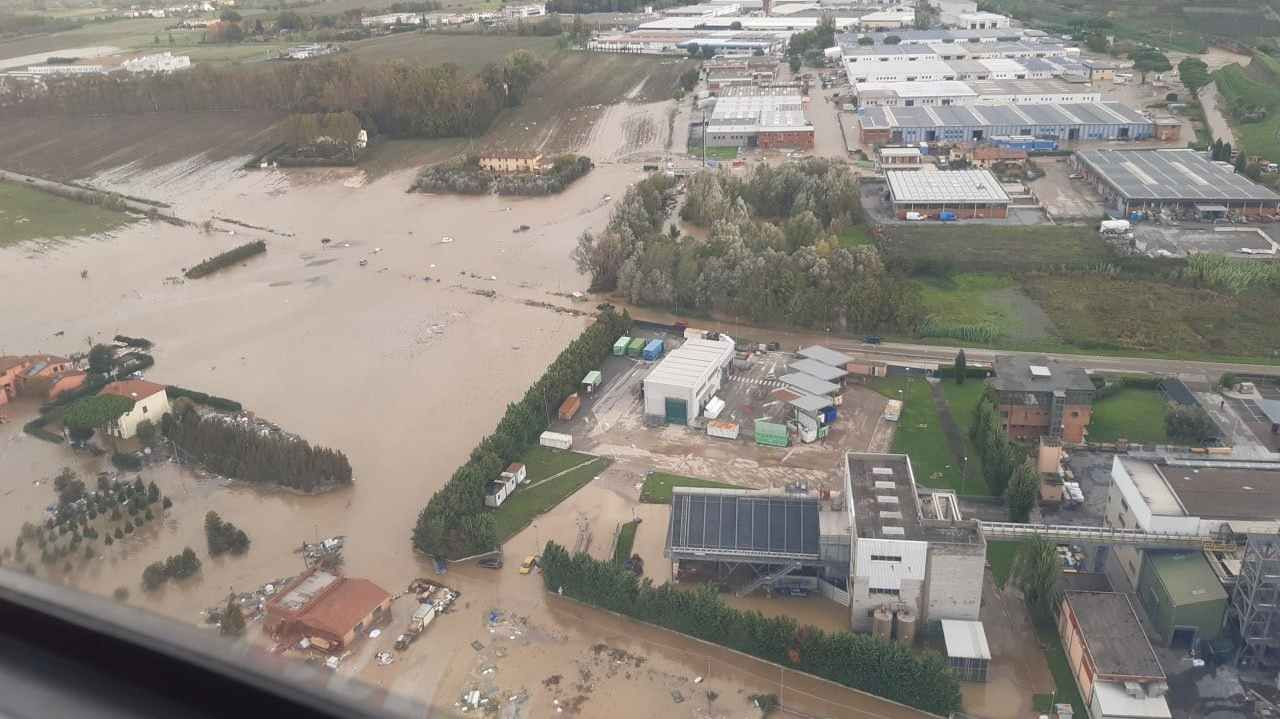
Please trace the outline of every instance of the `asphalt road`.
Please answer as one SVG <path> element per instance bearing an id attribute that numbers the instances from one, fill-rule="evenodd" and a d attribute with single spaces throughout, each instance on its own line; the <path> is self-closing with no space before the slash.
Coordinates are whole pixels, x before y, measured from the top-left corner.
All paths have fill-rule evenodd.
<path id="1" fill-rule="evenodd" d="M 1103 371 L 1178 375 L 1184 378 L 1216 380 L 1225 372 L 1280 375 L 1280 366 L 1192 360 L 1142 358 L 997 350 L 981 348 L 964 348 L 968 361 L 991 362 L 996 355 L 1031 357 L 1047 357 L 1081 365 L 1090 370 Z M 847 341 L 827 341 L 826 346 L 856 357 L 879 360 L 935 361 L 944 364 L 951 364 L 961 348 L 897 343 L 870 345 Z"/>

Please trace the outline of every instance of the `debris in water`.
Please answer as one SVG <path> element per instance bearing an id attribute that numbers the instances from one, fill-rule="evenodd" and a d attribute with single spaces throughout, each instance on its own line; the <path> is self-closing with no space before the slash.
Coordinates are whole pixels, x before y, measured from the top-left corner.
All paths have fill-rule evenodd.
<path id="1" fill-rule="evenodd" d="M 361 259 L 358 264 L 361 266 L 367 266 L 368 264 L 368 260 L 366 259 Z"/>
<path id="2" fill-rule="evenodd" d="M 332 241 L 331 238 L 323 238 L 320 240 L 321 244 L 328 244 Z"/>
<path id="3" fill-rule="evenodd" d="M 391 652 L 385 650 L 378 653 L 375 658 L 377 663 L 382 666 L 389 665 L 394 662 L 394 657 Z"/>
<path id="4" fill-rule="evenodd" d="M 446 244 L 454 242 L 454 238 L 446 235 L 441 237 L 440 244 Z"/>

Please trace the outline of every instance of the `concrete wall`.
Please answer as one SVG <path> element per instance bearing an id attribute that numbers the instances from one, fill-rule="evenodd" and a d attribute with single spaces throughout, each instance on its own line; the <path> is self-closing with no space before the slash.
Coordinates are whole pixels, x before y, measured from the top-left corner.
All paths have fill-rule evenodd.
<path id="1" fill-rule="evenodd" d="M 934 542 L 928 546 L 927 603 L 924 620 L 929 622 L 944 619 L 978 620 L 981 603 L 982 587 L 985 564 L 985 549 L 983 545 L 951 545 Z"/>
<path id="2" fill-rule="evenodd" d="M 138 425 L 145 420 L 149 420 L 159 429 L 162 416 L 171 411 L 166 391 L 160 391 L 148 397 L 136 401 L 132 410 L 118 418 L 113 433 L 120 438 L 129 439 L 136 435 Z"/>
<path id="3" fill-rule="evenodd" d="M 857 631 L 869 631 L 872 626 L 871 611 L 882 605 L 894 606 L 904 604 L 910 607 L 919 613 L 924 593 L 923 580 L 902 580 L 897 595 L 870 592 L 868 578 L 853 578 L 850 596 L 851 628 Z"/>

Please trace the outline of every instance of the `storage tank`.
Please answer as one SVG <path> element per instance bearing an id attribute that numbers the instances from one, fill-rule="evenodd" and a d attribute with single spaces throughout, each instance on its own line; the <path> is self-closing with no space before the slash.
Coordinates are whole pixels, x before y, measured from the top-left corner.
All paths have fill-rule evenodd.
<path id="1" fill-rule="evenodd" d="M 914 611 L 908 608 L 900 609 L 896 614 L 897 634 L 897 641 L 902 644 L 910 646 L 914 643 L 916 633 L 917 621 L 916 616 Z"/>
<path id="2" fill-rule="evenodd" d="M 886 606 L 882 606 L 875 609 L 872 616 L 873 620 L 872 629 L 872 633 L 873 637 L 887 641 L 891 639 L 893 624 L 893 612 Z"/>

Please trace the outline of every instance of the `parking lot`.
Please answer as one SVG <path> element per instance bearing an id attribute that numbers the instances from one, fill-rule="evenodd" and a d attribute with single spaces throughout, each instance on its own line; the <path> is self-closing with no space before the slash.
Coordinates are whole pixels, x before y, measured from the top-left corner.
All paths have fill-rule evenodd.
<path id="1" fill-rule="evenodd" d="M 1276 247 L 1267 230 L 1261 228 L 1213 225 L 1208 223 L 1198 224 L 1158 225 L 1142 223 L 1135 227 L 1135 246 L 1139 251 L 1149 255 L 1185 257 L 1192 254 L 1205 253 L 1232 255 L 1243 259 L 1252 257 L 1261 261 L 1275 259 L 1271 253 Z"/>
<path id="2" fill-rule="evenodd" d="M 734 440 L 711 437 L 705 433 L 705 420 L 695 420 L 691 426 L 671 425 L 649 427 L 645 424 L 640 390 L 644 377 L 657 363 L 622 357 L 610 357 L 603 368 L 604 382 L 598 391 L 585 397 L 582 409 L 572 421 L 554 423 L 552 430 L 573 435 L 576 449 L 615 458 L 613 471 L 640 478 L 650 470 L 721 481 L 751 488 L 779 488 L 799 482 L 813 489 L 841 490 L 844 481 L 839 457 L 846 451 L 887 451 L 892 437 L 892 424 L 881 418 L 888 399 L 859 385 L 846 388 L 834 422 L 827 436 L 809 445 L 796 441 L 784 448 L 755 445 L 753 431 L 755 419 L 785 422 L 795 412 L 786 401 L 789 396 L 777 377 L 785 373 L 789 354 L 780 352 L 754 353 L 747 367 L 733 369 L 718 395 L 726 404 L 718 419 L 740 424 L 740 437 Z"/>
<path id="3" fill-rule="evenodd" d="M 1104 210 L 1101 196 L 1084 182 L 1070 179 L 1070 166 L 1064 157 L 1044 157 L 1033 160 L 1037 167 L 1044 171 L 1044 176 L 1028 183 L 1029 187 L 1036 195 L 1048 216 L 1055 220 L 1066 220 L 1095 219 L 1103 214 Z"/>

